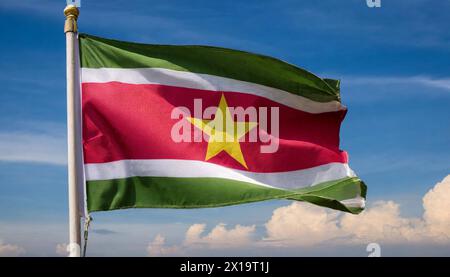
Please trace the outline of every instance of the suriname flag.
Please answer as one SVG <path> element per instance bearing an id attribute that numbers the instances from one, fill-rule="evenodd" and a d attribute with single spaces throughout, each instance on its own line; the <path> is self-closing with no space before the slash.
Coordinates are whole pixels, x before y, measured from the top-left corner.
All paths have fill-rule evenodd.
<path id="1" fill-rule="evenodd" d="M 346 114 L 346 107 L 341 104 L 339 81 L 320 78 L 301 68 L 267 56 L 223 48 L 202 46 L 149 45 L 106 39 L 80 33 L 79 40 L 82 110 L 82 130 L 85 190 L 88 211 L 100 211 L 129 208 L 198 208 L 224 206 L 273 199 L 286 199 L 302 201 L 357 214 L 365 208 L 366 186 L 349 167 L 347 153 L 339 149 L 339 136 L 340 126 Z"/>

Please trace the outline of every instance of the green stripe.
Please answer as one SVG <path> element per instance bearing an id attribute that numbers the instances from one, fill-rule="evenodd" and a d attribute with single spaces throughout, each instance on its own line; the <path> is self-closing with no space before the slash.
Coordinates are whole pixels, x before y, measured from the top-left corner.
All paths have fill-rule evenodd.
<path id="1" fill-rule="evenodd" d="M 310 187 L 294 190 L 297 192 L 303 194 L 314 195 L 326 197 L 331 197 L 337 200 L 343 200 L 352 198 L 355 196 L 359 195 L 365 198 L 367 188 L 364 182 L 362 182 L 357 176 L 352 178 L 345 178 L 326 182 Z"/>
<path id="2" fill-rule="evenodd" d="M 339 82 L 334 80 L 324 80 L 305 70 L 274 58 L 242 51 L 208 46 L 186 46 L 141 44 L 101 38 L 85 34 L 79 34 L 81 66 L 89 68 L 160 68 L 214 75 L 249 82 L 264 85 L 302 96 L 318 102 L 340 101 L 339 89 Z"/>
<path id="3" fill-rule="evenodd" d="M 344 211 L 356 214 L 361 212 L 364 209 L 353 207 L 347 207 L 338 201 L 354 198 L 358 196 L 366 198 L 367 186 L 359 178 L 355 177 L 353 178 L 346 178 L 327 182 L 316 185 L 315 186 L 296 190 L 299 194 L 288 198 L 295 200 L 299 200 L 309 202 L 321 206 L 323 206 L 338 210 Z"/>
<path id="4" fill-rule="evenodd" d="M 200 208 L 224 206 L 281 198 L 304 201 L 331 208 L 353 213 L 358 213 L 363 209 L 348 208 L 338 201 L 359 196 L 365 197 L 365 185 L 357 178 L 347 178 L 332 182 L 329 182 L 297 191 L 292 191 L 265 187 L 249 183 L 219 178 L 186 178 L 164 177 L 131 177 L 121 179 L 88 181 L 86 185 L 88 211 L 103 211 L 130 208 Z"/>

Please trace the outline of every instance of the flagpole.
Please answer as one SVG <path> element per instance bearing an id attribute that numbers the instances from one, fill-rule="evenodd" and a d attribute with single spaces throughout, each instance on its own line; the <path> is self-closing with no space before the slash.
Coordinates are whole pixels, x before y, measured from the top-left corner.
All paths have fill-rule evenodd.
<path id="1" fill-rule="evenodd" d="M 69 230 L 69 244 L 68 249 L 70 257 L 80 257 L 81 247 L 80 220 L 81 216 L 79 206 L 79 196 L 77 184 L 79 183 L 77 172 L 77 163 L 79 152 L 77 149 L 78 136 L 77 138 L 77 130 L 79 122 L 77 115 L 77 98 L 76 94 L 79 88 L 76 64 L 77 52 L 77 20 L 79 13 L 78 7 L 68 4 L 64 10 L 64 14 L 66 18 L 64 27 L 64 31 L 66 36 L 66 50 L 67 84 L 67 115 L 68 169 Z"/>

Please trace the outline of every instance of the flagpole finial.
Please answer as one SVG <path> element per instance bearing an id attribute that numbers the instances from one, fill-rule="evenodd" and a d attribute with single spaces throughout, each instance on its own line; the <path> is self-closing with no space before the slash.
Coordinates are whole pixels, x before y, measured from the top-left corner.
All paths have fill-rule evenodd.
<path id="1" fill-rule="evenodd" d="M 64 31 L 65 33 L 70 32 L 77 32 L 77 21 L 79 13 L 79 9 L 74 5 L 67 5 L 65 9 L 64 10 L 64 14 L 66 18 L 64 27 Z"/>

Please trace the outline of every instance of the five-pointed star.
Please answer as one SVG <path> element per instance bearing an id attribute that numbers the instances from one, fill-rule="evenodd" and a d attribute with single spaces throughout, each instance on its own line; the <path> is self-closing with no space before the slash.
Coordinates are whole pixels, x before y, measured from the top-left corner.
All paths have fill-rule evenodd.
<path id="1" fill-rule="evenodd" d="M 243 166 L 248 169 L 240 147 L 239 139 L 252 129 L 257 126 L 257 122 L 235 122 L 230 112 L 224 95 L 222 94 L 219 105 L 213 120 L 206 120 L 190 117 L 186 119 L 195 126 L 200 129 L 209 136 L 207 151 L 205 159 L 206 161 L 212 158 L 221 152 L 224 151 Z"/>

